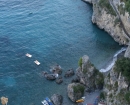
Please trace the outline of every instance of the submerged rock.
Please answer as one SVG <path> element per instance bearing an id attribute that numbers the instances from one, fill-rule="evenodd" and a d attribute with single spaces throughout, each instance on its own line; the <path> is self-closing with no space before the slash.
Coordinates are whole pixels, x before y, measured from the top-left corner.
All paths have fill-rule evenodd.
<path id="1" fill-rule="evenodd" d="M 45 78 L 46 76 L 46 79 L 51 80 L 55 80 L 57 78 L 52 74 L 46 74 Z"/>
<path id="2" fill-rule="evenodd" d="M 51 97 L 51 99 L 54 104 L 55 105 L 62 105 L 63 101 L 63 97 L 61 95 L 57 94 L 53 94 Z"/>
<path id="3" fill-rule="evenodd" d="M 62 69 L 60 65 L 54 65 L 56 66 L 52 66 L 51 69 L 52 72 L 57 74 L 61 74 L 62 73 Z"/>
<path id="4" fill-rule="evenodd" d="M 58 77 L 56 80 L 57 85 L 58 84 L 61 84 L 63 81 L 62 77 Z"/>
<path id="5" fill-rule="evenodd" d="M 70 70 L 67 70 L 64 76 L 65 77 L 69 77 L 74 75 L 74 70 L 72 69 L 68 69 Z"/>

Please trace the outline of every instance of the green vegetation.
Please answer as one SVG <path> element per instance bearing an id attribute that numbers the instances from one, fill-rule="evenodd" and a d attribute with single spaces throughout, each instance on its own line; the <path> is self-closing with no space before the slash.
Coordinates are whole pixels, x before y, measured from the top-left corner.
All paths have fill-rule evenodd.
<path id="1" fill-rule="evenodd" d="M 73 86 L 74 93 L 80 93 L 84 94 L 85 87 L 81 85 L 76 85 L 78 86 Z"/>
<path id="2" fill-rule="evenodd" d="M 82 67 L 82 58 L 80 58 L 78 62 L 78 66 Z"/>
<path id="3" fill-rule="evenodd" d="M 125 79 L 128 79 L 130 82 L 130 59 L 128 58 L 122 58 L 120 59 L 119 59 L 116 61 L 114 70 L 118 72 L 122 72 L 123 76 L 127 78 Z"/>
<path id="4" fill-rule="evenodd" d="M 99 77 L 96 82 L 97 82 L 98 85 L 103 85 L 104 83 L 104 77 L 102 73 L 100 72 L 98 72 L 98 75 Z"/>
<path id="5" fill-rule="evenodd" d="M 118 90 L 118 82 L 116 81 L 113 88 L 115 92 L 116 91 Z"/>
<path id="6" fill-rule="evenodd" d="M 100 95 L 100 99 L 103 99 L 104 101 L 105 97 L 105 96 L 103 92 L 101 92 Z"/>
<path id="7" fill-rule="evenodd" d="M 108 77 L 110 80 L 110 74 L 109 72 Z"/>
<path id="8" fill-rule="evenodd" d="M 119 22 L 120 24 L 120 21 L 117 17 L 114 21 L 114 26 L 116 26 Z"/>
<path id="9" fill-rule="evenodd" d="M 99 72 L 99 70 L 94 67 L 94 74 L 92 75 L 97 76 Z"/>
<path id="10" fill-rule="evenodd" d="M 128 11 L 130 15 L 130 0 L 126 0 L 125 4 L 125 8 L 127 12 Z"/>
<path id="11" fill-rule="evenodd" d="M 87 72 L 87 70 L 85 69 L 83 69 L 83 73 L 86 74 Z"/>
<path id="12" fill-rule="evenodd" d="M 112 89 L 112 85 L 106 84 L 107 89 L 110 90 Z"/>
<path id="13" fill-rule="evenodd" d="M 130 92 L 127 92 L 125 95 L 125 99 L 130 105 Z"/>
<path id="14" fill-rule="evenodd" d="M 95 68 L 94 71 L 94 75 L 92 76 L 96 77 L 97 76 L 96 80 L 96 84 L 100 87 L 102 88 L 104 84 L 104 77 L 102 73 L 100 72 L 98 72 L 100 71 Z"/>
<path id="15" fill-rule="evenodd" d="M 130 0 L 122 0 L 120 1 L 125 3 L 125 9 L 124 7 L 125 11 L 129 12 L 130 15 Z"/>
<path id="16" fill-rule="evenodd" d="M 121 12 L 119 13 L 124 15 L 125 13 L 125 8 L 123 8 L 123 5 L 119 5 L 121 6 L 118 6 L 118 11 Z"/>
<path id="17" fill-rule="evenodd" d="M 109 96 L 109 98 L 112 98 L 113 97 L 112 92 Z"/>
<path id="18" fill-rule="evenodd" d="M 112 7 L 111 6 L 109 2 L 109 0 L 100 0 L 99 2 L 99 6 L 100 6 L 106 10 L 107 12 L 108 13 L 112 15 L 116 16 L 116 14 Z"/>
<path id="19" fill-rule="evenodd" d="M 116 80 L 115 85 L 116 90 L 118 87 L 118 82 Z"/>

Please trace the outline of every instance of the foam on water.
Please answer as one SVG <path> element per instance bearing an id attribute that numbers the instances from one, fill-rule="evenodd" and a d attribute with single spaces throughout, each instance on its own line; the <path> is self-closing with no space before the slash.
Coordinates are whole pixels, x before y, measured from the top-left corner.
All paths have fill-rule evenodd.
<path id="1" fill-rule="evenodd" d="M 104 69 L 100 69 L 100 72 L 106 72 L 110 70 L 114 65 L 117 59 L 117 56 L 124 51 L 126 51 L 126 49 L 128 48 L 124 47 L 122 48 L 118 51 L 117 51 L 113 57 L 113 59 L 108 66 Z"/>

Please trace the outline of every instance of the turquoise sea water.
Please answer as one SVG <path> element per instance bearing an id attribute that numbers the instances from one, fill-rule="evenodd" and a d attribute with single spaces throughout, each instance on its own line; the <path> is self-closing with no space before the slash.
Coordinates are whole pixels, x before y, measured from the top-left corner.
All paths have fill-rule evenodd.
<path id="1" fill-rule="evenodd" d="M 77 63 L 80 57 L 86 54 L 90 57 L 91 62 L 99 69 L 103 67 L 111 60 L 115 52 L 121 48 L 108 34 L 101 30 L 91 23 L 92 7 L 79 0 L 0 0 L 0 96 L 7 96 L 9 99 L 9 105 L 41 105 L 41 101 L 47 96 L 51 97 L 50 96 L 55 93 L 58 93 L 64 96 L 64 105 L 72 105 L 72 104 L 67 97 L 66 90 L 67 85 L 71 80 L 73 78 L 64 79 L 64 81 L 61 85 L 57 85 L 54 81 L 47 81 L 42 75 L 41 71 L 49 71 L 50 67 L 55 64 L 59 64 L 63 69 L 63 73 L 70 68 L 76 69 L 79 65 Z M 35 65 L 34 62 L 36 59 L 41 62 L 40 66 Z M 33 58 L 28 58 L 24 55 L 28 53 L 32 54 Z"/>

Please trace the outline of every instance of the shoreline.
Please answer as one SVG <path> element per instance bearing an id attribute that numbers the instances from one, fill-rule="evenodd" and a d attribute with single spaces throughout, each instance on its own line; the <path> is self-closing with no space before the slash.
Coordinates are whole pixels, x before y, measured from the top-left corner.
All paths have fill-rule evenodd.
<path id="1" fill-rule="evenodd" d="M 125 46 L 123 47 L 115 53 L 110 61 L 105 65 L 103 65 L 105 66 L 98 71 L 103 72 L 105 72 L 103 73 L 110 71 L 110 70 L 114 65 L 117 59 L 118 59 L 118 55 L 119 57 L 121 53 L 124 52 L 124 54 L 128 46 Z M 83 1 L 85 3 L 86 3 L 92 6 L 93 9 L 92 0 L 80 0 Z M 111 36 L 108 32 L 103 29 L 100 30 L 103 30 L 109 34 Z M 96 26 L 100 29 L 100 28 L 97 24 Z M 113 37 L 112 37 L 115 42 L 116 42 Z M 96 23 L 91 22 L 94 24 Z M 123 54 L 122 56 L 124 56 Z M 92 17 L 91 16 L 91 18 L 92 18 Z M 120 46 L 120 43 L 119 44 Z"/>
<path id="2" fill-rule="evenodd" d="M 123 47 L 115 53 L 113 57 L 112 61 L 111 61 L 103 68 L 98 71 L 103 72 L 108 72 L 110 69 L 111 71 L 111 69 L 114 65 L 118 58 L 121 58 L 119 57 L 124 55 L 121 53 L 124 53 L 126 51 L 127 47 Z"/>

